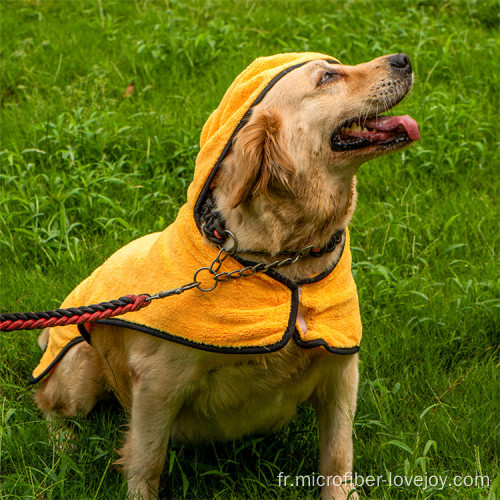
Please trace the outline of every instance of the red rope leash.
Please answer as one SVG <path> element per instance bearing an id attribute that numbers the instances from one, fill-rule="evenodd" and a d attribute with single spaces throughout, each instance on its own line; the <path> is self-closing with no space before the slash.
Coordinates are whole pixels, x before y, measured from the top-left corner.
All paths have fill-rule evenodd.
<path id="1" fill-rule="evenodd" d="M 0 331 L 26 330 L 91 322 L 120 315 L 146 307 L 150 304 L 151 296 L 147 294 L 139 295 L 128 295 L 115 300 L 92 305 L 73 308 L 52 310 L 48 311 L 31 313 L 6 313 L 0 315 Z"/>

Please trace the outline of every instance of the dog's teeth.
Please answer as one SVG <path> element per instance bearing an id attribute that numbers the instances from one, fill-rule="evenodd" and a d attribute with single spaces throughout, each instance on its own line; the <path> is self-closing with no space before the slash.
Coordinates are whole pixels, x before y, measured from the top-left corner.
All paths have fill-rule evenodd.
<path id="1" fill-rule="evenodd" d="M 342 130 L 344 133 L 353 132 L 362 132 L 360 131 L 368 132 L 368 129 L 365 127 L 363 125 L 363 127 L 359 124 L 354 122 L 347 126 L 343 127 Z"/>

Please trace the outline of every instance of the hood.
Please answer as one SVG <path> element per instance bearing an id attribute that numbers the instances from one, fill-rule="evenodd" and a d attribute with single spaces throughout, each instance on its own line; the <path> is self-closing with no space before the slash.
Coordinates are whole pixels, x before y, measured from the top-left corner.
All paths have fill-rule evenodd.
<path id="1" fill-rule="evenodd" d="M 206 198 L 210 191 L 210 187 L 220 165 L 229 151 L 234 137 L 249 119 L 252 107 L 262 101 L 266 94 L 280 79 L 291 71 L 313 60 L 320 59 L 339 63 L 337 59 L 321 53 L 306 52 L 302 53 L 290 53 L 258 58 L 247 67 L 234 81 L 225 94 L 219 106 L 209 117 L 202 130 L 200 144 L 200 150 L 196 162 L 194 177 L 188 191 L 188 202 L 199 230 L 201 226 L 201 212 Z"/>

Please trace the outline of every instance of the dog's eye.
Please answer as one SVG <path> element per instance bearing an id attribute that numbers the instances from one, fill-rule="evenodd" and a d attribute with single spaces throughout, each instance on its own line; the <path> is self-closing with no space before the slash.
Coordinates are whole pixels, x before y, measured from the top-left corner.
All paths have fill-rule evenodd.
<path id="1" fill-rule="evenodd" d="M 318 82 L 317 86 L 327 83 L 334 80 L 338 77 L 338 73 L 330 71 L 328 71 L 323 74 Z"/>

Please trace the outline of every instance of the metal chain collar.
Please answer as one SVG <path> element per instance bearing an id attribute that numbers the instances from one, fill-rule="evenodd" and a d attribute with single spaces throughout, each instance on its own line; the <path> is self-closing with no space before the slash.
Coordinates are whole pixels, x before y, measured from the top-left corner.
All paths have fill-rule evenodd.
<path id="1" fill-rule="evenodd" d="M 229 257 L 237 253 L 237 240 L 233 233 L 224 229 L 224 234 L 230 237 L 233 242 L 233 246 L 228 249 L 221 247 L 216 257 L 208 267 L 200 267 L 194 274 L 192 282 L 175 289 L 157 293 L 151 296 L 146 300 L 152 300 L 174 295 L 180 294 L 190 289 L 195 288 L 203 292 L 208 292 L 212 291 L 217 287 L 219 283 L 252 276 L 257 273 L 263 272 L 264 273 L 272 269 L 278 269 L 284 266 L 292 265 L 301 259 L 309 255 L 312 248 L 315 248 L 311 245 L 307 246 L 295 253 L 293 257 L 288 257 L 282 260 L 277 260 L 270 263 L 259 263 L 242 268 L 227 272 L 219 272 L 224 261 Z M 203 286 L 202 282 L 198 280 L 198 275 L 203 272 L 208 272 L 214 281 L 213 287 Z"/>

